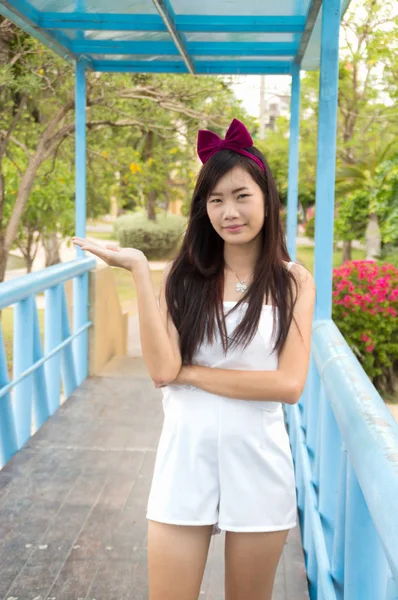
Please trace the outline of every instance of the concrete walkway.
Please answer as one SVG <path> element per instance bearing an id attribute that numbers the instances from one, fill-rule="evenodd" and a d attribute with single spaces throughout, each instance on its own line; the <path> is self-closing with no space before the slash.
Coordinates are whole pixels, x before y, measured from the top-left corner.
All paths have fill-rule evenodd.
<path id="1" fill-rule="evenodd" d="M 148 600 L 147 561 L 147 524 L 145 513 L 157 446 L 163 418 L 160 390 L 155 390 L 141 358 L 115 357 L 99 376 L 87 379 L 0 472 L 0 600 Z M 273 600 L 308 600 L 306 577 L 298 527 L 290 531 L 277 572 Z M 213 536 L 199 598 L 205 600 L 223 600 L 225 534 Z"/>

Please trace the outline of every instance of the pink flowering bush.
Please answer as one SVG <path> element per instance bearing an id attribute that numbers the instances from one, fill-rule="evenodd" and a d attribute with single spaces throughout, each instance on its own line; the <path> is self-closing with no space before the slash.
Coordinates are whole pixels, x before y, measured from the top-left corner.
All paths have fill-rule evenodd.
<path id="1" fill-rule="evenodd" d="M 392 264 L 381 264 L 370 261 L 350 261 L 333 270 L 333 319 L 370 378 L 380 393 L 384 391 L 394 392 L 394 382 L 398 360 L 398 269 Z"/>

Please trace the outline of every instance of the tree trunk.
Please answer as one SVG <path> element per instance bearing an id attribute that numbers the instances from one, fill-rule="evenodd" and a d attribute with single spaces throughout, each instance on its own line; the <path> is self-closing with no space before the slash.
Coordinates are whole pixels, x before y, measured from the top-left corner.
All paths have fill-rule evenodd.
<path id="1" fill-rule="evenodd" d="M 34 262 L 30 255 L 25 257 L 25 262 L 27 269 L 27 273 L 31 273 L 32 271 L 33 262 Z"/>
<path id="2" fill-rule="evenodd" d="M 49 236 L 43 236 L 43 244 L 45 251 L 46 260 L 45 265 L 47 267 L 56 264 L 60 263 L 61 261 L 59 250 L 59 244 L 57 234 L 56 232 L 52 232 Z"/>
<path id="3" fill-rule="evenodd" d="M 351 240 L 344 240 L 343 243 L 343 262 L 348 261 L 350 261 L 352 257 L 352 244 Z"/>
<path id="4" fill-rule="evenodd" d="M 5 277 L 7 261 L 8 259 L 8 252 L 5 251 L 3 247 L 0 247 L 0 282 L 3 282 Z"/>
<path id="5" fill-rule="evenodd" d="M 146 206 L 148 219 L 151 220 L 156 221 L 155 205 L 156 203 L 156 193 L 153 189 L 148 192 L 147 198 L 147 202 Z"/>
<path id="6" fill-rule="evenodd" d="M 156 190 L 149 188 L 146 205 L 147 215 L 149 220 L 156 221 L 156 214 L 155 210 L 156 198 Z M 154 138 L 154 133 L 151 129 L 147 135 L 144 152 L 145 160 L 147 160 L 152 157 L 153 146 Z M 151 180 L 149 178 L 149 186 Z"/>

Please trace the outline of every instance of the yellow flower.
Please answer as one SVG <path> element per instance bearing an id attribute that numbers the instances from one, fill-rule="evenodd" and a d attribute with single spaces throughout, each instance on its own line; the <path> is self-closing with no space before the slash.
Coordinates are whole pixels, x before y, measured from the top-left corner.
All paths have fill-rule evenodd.
<path id="1" fill-rule="evenodd" d="M 129 166 L 131 173 L 134 174 L 138 172 L 142 172 L 142 169 L 140 165 L 133 162 L 132 161 Z"/>
<path id="2" fill-rule="evenodd" d="M 39 72 L 40 75 L 43 75 L 44 71 L 43 69 L 40 69 Z"/>

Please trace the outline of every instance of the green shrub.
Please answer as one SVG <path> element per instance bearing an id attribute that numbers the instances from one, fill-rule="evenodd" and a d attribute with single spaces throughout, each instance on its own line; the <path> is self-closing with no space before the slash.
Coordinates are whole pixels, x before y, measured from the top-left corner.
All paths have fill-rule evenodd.
<path id="1" fill-rule="evenodd" d="M 385 262 L 391 263 L 392 264 L 396 267 L 398 268 L 398 246 L 396 245 L 390 244 L 386 244 L 382 247 L 381 252 L 381 256 L 380 258 Z"/>
<path id="2" fill-rule="evenodd" d="M 333 271 L 333 319 L 370 378 L 380 393 L 394 391 L 394 369 L 397 365 L 398 357 L 398 269 L 391 264 L 387 263 L 381 264 L 370 261 L 348 261 Z"/>
<path id="3" fill-rule="evenodd" d="M 184 217 L 170 213 L 158 213 L 156 221 L 150 221 L 144 212 L 135 212 L 137 213 L 122 216 L 117 219 L 114 224 L 114 229 L 116 237 L 122 247 L 133 247 L 142 251 L 149 260 L 167 260 L 176 250 L 184 232 L 186 224 L 186 220 Z"/>
<path id="4" fill-rule="evenodd" d="M 305 236 L 309 238 L 314 239 L 315 235 L 315 216 L 311 216 L 307 221 L 305 225 Z"/>

